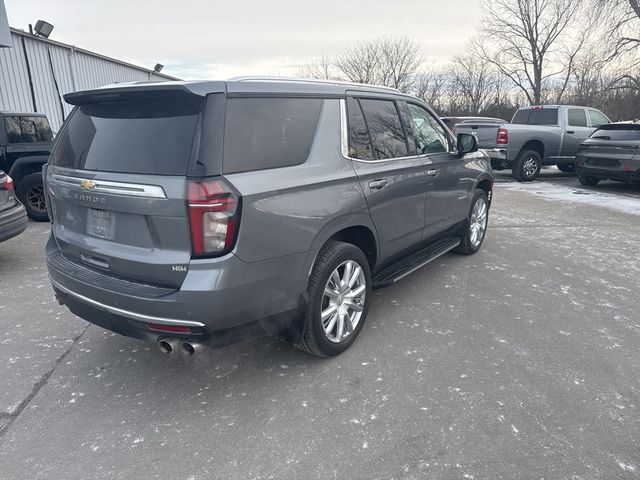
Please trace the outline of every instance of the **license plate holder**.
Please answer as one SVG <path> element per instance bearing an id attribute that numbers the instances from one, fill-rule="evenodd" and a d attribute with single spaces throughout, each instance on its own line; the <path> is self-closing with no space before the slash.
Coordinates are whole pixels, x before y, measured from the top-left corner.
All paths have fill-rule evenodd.
<path id="1" fill-rule="evenodd" d="M 112 212 L 94 209 L 88 209 L 87 224 L 87 234 L 100 238 L 112 240 L 114 236 L 114 218 Z"/>

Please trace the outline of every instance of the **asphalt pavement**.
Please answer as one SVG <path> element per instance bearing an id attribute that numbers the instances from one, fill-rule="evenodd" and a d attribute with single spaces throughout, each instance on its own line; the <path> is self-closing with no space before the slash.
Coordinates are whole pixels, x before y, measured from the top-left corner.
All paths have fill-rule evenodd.
<path id="1" fill-rule="evenodd" d="M 49 225 L 32 223 L 23 235 L 0 245 L 0 363 L 3 367 L 0 389 L 0 477 L 4 479 L 187 479 L 626 479 L 640 476 L 640 316 L 638 310 L 640 279 L 640 187 L 608 182 L 591 189 L 578 186 L 576 177 L 545 169 L 540 181 L 524 186 L 498 171 L 489 229 L 482 251 L 470 257 L 448 254 L 393 286 L 375 292 L 366 326 L 354 347 L 335 359 L 317 359 L 269 337 L 216 350 L 205 350 L 193 357 L 162 355 L 155 346 L 107 332 L 78 319 L 56 303 L 48 283 L 42 255 Z"/>

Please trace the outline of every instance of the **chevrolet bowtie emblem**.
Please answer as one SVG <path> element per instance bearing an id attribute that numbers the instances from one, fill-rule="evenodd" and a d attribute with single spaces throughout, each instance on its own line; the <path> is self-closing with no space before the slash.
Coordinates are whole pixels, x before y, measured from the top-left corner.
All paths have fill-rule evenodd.
<path id="1" fill-rule="evenodd" d="M 80 185 L 83 189 L 88 190 L 93 189 L 96 185 L 95 183 L 90 180 L 84 179 L 80 184 Z"/>

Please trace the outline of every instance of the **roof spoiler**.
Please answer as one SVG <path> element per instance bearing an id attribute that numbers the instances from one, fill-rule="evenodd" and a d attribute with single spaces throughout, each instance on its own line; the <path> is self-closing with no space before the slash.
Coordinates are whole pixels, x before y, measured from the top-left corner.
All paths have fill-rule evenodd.
<path id="1" fill-rule="evenodd" d="M 66 102 L 72 105 L 79 105 L 93 103 L 107 102 L 120 100 L 124 98 L 147 98 L 150 96 L 204 96 L 206 92 L 199 92 L 189 88 L 184 84 L 178 84 L 166 82 L 146 82 L 142 83 L 134 83 L 119 85 L 115 85 L 65 94 L 64 98 Z"/>

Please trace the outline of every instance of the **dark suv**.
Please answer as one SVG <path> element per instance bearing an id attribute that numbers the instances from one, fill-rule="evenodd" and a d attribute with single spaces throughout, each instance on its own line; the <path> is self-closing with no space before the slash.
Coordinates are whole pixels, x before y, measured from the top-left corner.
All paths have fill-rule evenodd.
<path id="1" fill-rule="evenodd" d="M 43 113 L 0 112 L 0 170 L 4 170 L 15 181 L 15 194 L 26 209 L 27 215 L 31 218 L 38 221 L 48 221 L 43 189 L 42 167 L 47 162 L 53 141 L 53 135 L 47 118 Z"/>
<path id="2" fill-rule="evenodd" d="M 480 248 L 486 229 L 493 184 L 488 156 L 478 151 L 473 135 L 460 135 L 456 141 L 435 114 L 421 101 L 392 89 L 344 83 L 247 78 L 223 82 L 138 83 L 68 94 L 64 99 L 76 106 L 59 133 L 44 177 L 53 232 L 46 248 L 48 271 L 58 300 L 90 322 L 125 335 L 157 342 L 165 353 L 179 348 L 190 355 L 201 344 L 216 346 L 267 333 L 280 336 L 319 356 L 337 355 L 351 345 L 363 327 L 373 288 L 391 284 L 449 250 L 471 255 Z"/>

